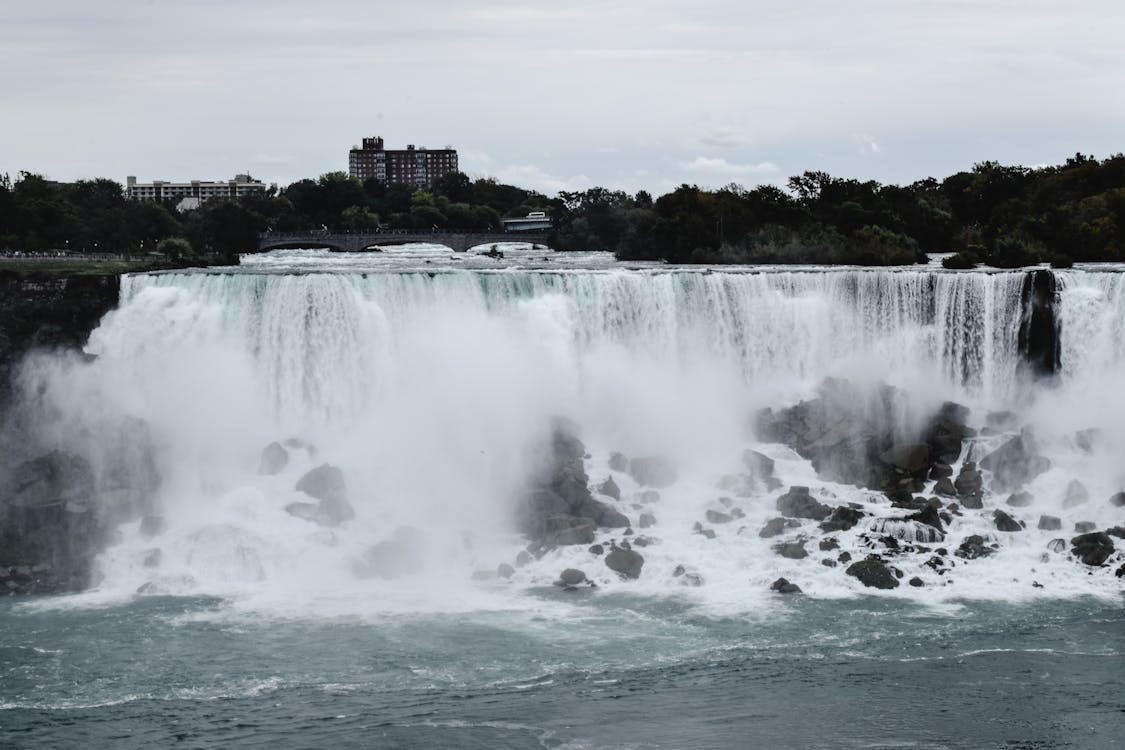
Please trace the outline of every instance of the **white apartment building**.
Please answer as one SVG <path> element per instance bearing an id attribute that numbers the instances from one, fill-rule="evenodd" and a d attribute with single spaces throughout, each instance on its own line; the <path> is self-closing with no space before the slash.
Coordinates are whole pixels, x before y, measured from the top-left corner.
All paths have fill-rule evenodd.
<path id="1" fill-rule="evenodd" d="M 142 200 L 159 201 L 174 200 L 186 207 L 196 207 L 202 203 L 215 198 L 236 198 L 256 192 L 264 192 L 266 188 L 265 184 L 245 174 L 240 174 L 227 181 L 206 181 L 194 180 L 187 182 L 154 181 L 150 183 L 138 183 L 136 176 L 128 176 L 126 186 L 126 198 L 132 200 Z"/>

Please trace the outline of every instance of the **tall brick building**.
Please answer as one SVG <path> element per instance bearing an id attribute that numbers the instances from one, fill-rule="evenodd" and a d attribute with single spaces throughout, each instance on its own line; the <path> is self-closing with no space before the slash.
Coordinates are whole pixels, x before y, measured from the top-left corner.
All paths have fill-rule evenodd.
<path id="1" fill-rule="evenodd" d="M 404 184 L 417 189 L 430 189 L 438 179 L 447 174 L 458 170 L 458 159 L 456 150 L 450 148 L 440 149 L 430 149 L 409 145 L 403 150 L 385 150 L 383 137 L 367 137 L 362 140 L 362 147 L 351 149 L 349 153 L 349 172 L 352 177 L 364 181 L 373 177 L 384 184 Z"/>

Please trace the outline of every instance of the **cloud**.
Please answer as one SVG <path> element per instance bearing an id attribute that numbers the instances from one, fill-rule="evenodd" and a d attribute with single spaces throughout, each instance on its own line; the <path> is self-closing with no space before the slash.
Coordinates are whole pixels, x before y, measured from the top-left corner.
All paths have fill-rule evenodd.
<path id="1" fill-rule="evenodd" d="M 865 134 L 855 134 L 854 137 L 859 144 L 859 152 L 862 156 L 879 154 L 881 149 L 879 144 L 873 136 Z"/>
<path id="2" fill-rule="evenodd" d="M 585 189 L 591 184 L 591 180 L 585 175 L 576 175 L 566 178 L 553 175 L 534 165 L 525 164 L 523 165 L 509 165 L 498 171 L 496 176 L 498 180 L 504 183 L 535 189 L 549 196 L 553 196 L 561 191 L 572 191 Z"/>
<path id="3" fill-rule="evenodd" d="M 708 176 L 729 178 L 744 177 L 758 177 L 776 174 L 779 168 L 776 164 L 766 161 L 755 164 L 741 164 L 729 162 L 723 158 L 711 158 L 699 156 L 690 162 L 683 165 L 685 171 Z"/>
<path id="4" fill-rule="evenodd" d="M 749 133 L 731 128 L 716 128 L 700 136 L 699 141 L 701 145 L 712 148 L 721 148 L 725 149 L 745 147 L 751 144 L 753 140 Z"/>

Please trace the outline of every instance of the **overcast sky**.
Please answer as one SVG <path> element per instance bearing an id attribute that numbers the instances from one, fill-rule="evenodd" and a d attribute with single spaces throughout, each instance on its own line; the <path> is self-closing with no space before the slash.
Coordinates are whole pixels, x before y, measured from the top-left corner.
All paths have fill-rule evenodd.
<path id="1" fill-rule="evenodd" d="M 663 193 L 684 182 L 706 185 L 778 183 L 809 168 L 843 176 L 897 183 L 949 174 L 985 159 L 1029 165 L 1057 163 L 1078 151 L 1102 157 L 1125 150 L 1125 1 L 1114 0 L 466 0 L 0 0 L 0 172 L 33 171 L 55 178 L 225 179 L 240 171 L 280 184 L 348 167 L 348 149 L 366 136 L 383 135 L 388 148 L 454 146 L 463 171 L 553 193 L 596 185 Z"/>

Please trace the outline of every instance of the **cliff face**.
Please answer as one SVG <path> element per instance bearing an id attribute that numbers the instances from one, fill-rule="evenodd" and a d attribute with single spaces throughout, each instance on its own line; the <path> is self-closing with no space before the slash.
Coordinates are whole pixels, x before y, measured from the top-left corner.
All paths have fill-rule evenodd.
<path id="1" fill-rule="evenodd" d="M 0 272 L 0 380 L 6 390 L 11 370 L 29 350 L 36 348 L 80 348 L 103 316 L 117 305 L 121 279 L 115 275 L 92 275 L 72 276 L 52 274 L 32 274 L 24 275 Z"/>

